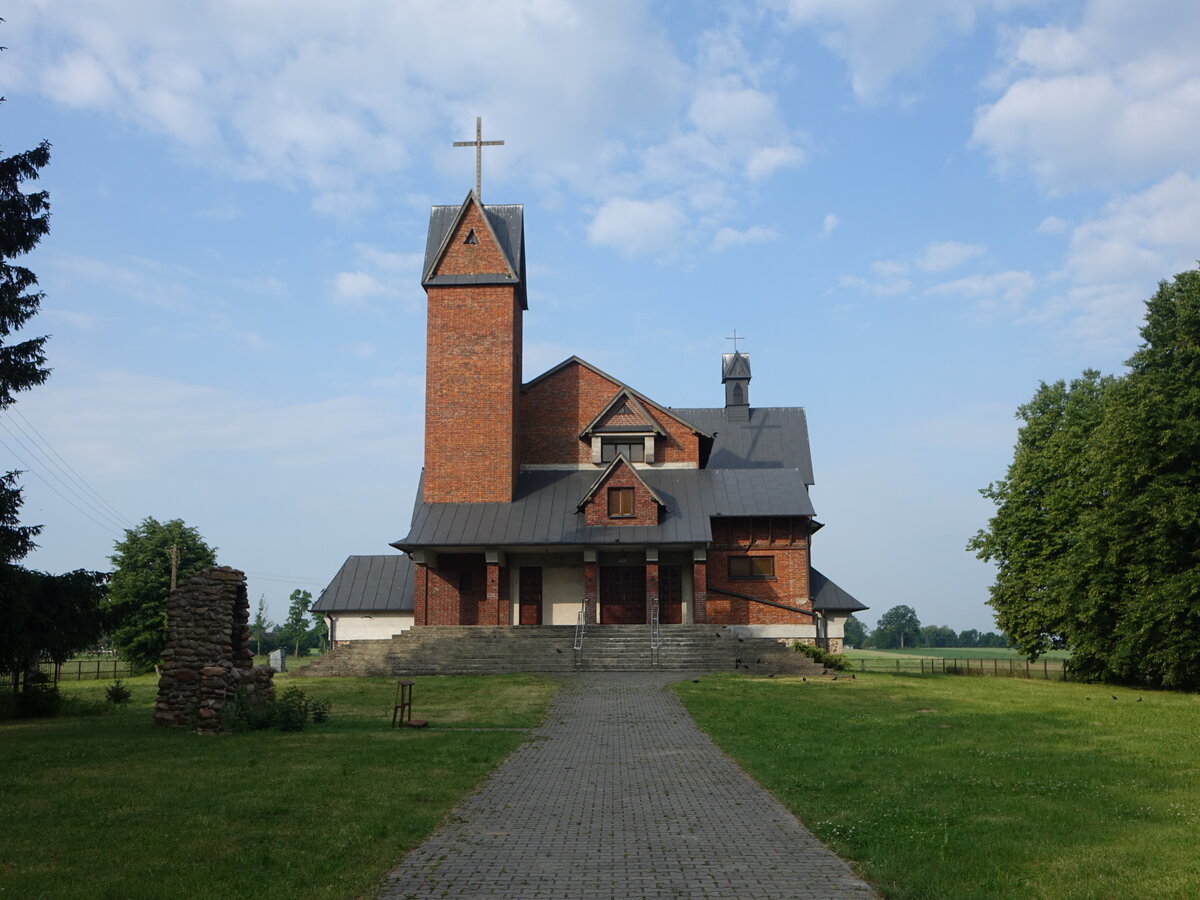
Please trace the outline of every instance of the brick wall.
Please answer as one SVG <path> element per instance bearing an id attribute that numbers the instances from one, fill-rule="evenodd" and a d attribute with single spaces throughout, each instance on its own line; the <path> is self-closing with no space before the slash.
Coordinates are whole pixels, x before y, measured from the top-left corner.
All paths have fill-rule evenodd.
<path id="1" fill-rule="evenodd" d="M 585 525 L 593 526 L 658 525 L 660 505 L 654 500 L 645 484 L 638 478 L 629 464 L 621 464 L 616 467 L 605 482 L 600 486 L 584 508 Z M 610 487 L 629 487 L 634 489 L 634 515 L 630 517 L 610 518 L 608 514 L 608 491 Z"/>
<path id="2" fill-rule="evenodd" d="M 436 567 L 417 566 L 414 593 L 414 622 L 415 626 L 434 625 L 506 625 L 511 622 L 509 567 L 486 564 L 483 553 L 439 554 Z M 464 574 L 469 578 L 469 588 L 460 591 Z"/>
<path id="3" fill-rule="evenodd" d="M 520 408 L 520 454 L 522 462 L 528 464 L 591 464 L 590 444 L 579 439 L 579 433 L 614 399 L 621 386 L 578 363 L 573 363 L 550 376 L 526 388 L 522 394 Z M 655 458 L 657 462 L 683 462 L 699 464 L 699 440 L 692 431 L 661 410 L 646 404 L 647 411 L 668 434 L 656 439 Z"/>
<path id="4" fill-rule="evenodd" d="M 811 610 L 809 595 L 809 549 L 807 520 L 793 517 L 757 518 L 713 520 L 713 542 L 708 552 L 706 613 L 708 622 L 724 624 L 812 624 L 811 616 L 712 592 L 715 588 Z M 728 560 L 732 556 L 769 556 L 774 558 L 775 577 L 767 579 L 729 578 Z"/>
<path id="5" fill-rule="evenodd" d="M 510 502 L 519 465 L 516 427 L 521 377 L 522 310 L 515 285 L 454 285 L 428 287 L 425 455 L 425 501 L 430 502 Z M 478 208 L 472 205 L 450 241 L 436 274 L 487 274 L 507 271 L 501 251 L 491 239 Z M 470 228 L 474 228 L 479 244 L 462 243 Z"/>

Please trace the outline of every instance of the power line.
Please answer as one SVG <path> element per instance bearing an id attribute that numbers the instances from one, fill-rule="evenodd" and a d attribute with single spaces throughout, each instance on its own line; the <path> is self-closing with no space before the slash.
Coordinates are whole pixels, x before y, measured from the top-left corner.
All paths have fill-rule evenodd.
<path id="1" fill-rule="evenodd" d="M 104 519 L 119 530 L 124 530 L 125 526 L 119 513 L 115 511 L 111 512 L 95 502 L 60 474 L 61 470 L 45 452 L 34 446 L 27 444 L 22 435 L 14 432 L 6 421 L 0 418 L 0 425 L 27 453 L 34 454 L 34 459 L 41 463 L 41 467 L 78 501 L 91 509 L 92 512 Z M 41 473 L 36 466 L 22 460 L 22 464 L 40 478 L 48 485 L 53 486 Z M 66 500 L 67 496 L 56 488 L 55 492 Z M 17 453 L 9 448 L 15 457 L 20 458 Z M 71 503 L 78 509 L 78 505 Z"/>
<path id="2" fill-rule="evenodd" d="M 65 495 L 35 469 L 29 468 L 6 442 L 0 439 L 0 445 L 7 449 L 19 463 L 26 466 L 25 470 L 30 472 L 41 480 L 53 491 L 77 511 L 107 532 L 111 533 L 113 527 L 111 523 L 103 523 L 74 503 L 70 498 Z M 118 526 L 117 531 L 124 529 Z"/>
<path id="3" fill-rule="evenodd" d="M 82 477 L 57 450 L 20 411 L 15 408 L 7 410 L 10 416 L 17 416 L 37 437 L 42 443 L 61 463 L 74 479 L 80 485 L 118 518 L 132 528 L 134 524 L 109 502 Z"/>

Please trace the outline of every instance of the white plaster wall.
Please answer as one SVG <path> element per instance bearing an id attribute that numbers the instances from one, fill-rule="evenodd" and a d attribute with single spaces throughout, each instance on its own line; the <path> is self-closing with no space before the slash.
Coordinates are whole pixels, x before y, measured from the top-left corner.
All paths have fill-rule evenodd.
<path id="1" fill-rule="evenodd" d="M 582 565 L 570 567 L 545 567 L 542 572 L 543 584 L 543 623 L 554 625 L 572 625 L 576 624 L 584 593 L 584 579 Z"/>
<path id="2" fill-rule="evenodd" d="M 761 624 L 759 625 L 732 625 L 728 627 L 737 633 L 751 637 L 768 637 L 783 640 L 816 639 L 816 628 L 810 624 L 781 624 L 773 625 Z"/>
<path id="3" fill-rule="evenodd" d="M 332 615 L 332 629 L 331 640 L 336 641 L 371 640 L 385 640 L 414 626 L 414 614 L 354 614 L 338 613 Z"/>

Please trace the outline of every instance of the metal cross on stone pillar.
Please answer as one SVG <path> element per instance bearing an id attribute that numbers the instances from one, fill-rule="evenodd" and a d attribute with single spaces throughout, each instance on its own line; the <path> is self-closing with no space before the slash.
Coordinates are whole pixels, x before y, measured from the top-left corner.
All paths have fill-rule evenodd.
<path id="1" fill-rule="evenodd" d="M 504 145 L 504 141 L 497 140 L 487 141 L 482 141 L 482 134 L 481 117 L 476 117 L 476 137 L 474 141 L 457 141 L 452 144 L 456 147 L 476 147 L 476 173 L 475 196 L 478 203 L 482 204 L 481 191 L 481 168 L 482 146 L 499 146 Z"/>

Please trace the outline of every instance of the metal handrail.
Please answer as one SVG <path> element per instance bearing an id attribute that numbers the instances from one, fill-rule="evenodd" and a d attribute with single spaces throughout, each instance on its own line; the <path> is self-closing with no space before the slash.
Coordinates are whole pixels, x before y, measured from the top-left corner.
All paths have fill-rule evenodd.
<path id="1" fill-rule="evenodd" d="M 658 668 L 660 660 L 660 653 L 662 642 L 659 603 L 657 599 L 650 602 L 649 623 L 649 631 L 652 668 Z"/>
<path id="2" fill-rule="evenodd" d="M 582 668 L 583 658 L 583 643 L 586 630 L 588 607 L 588 602 L 586 596 L 581 603 L 581 608 L 578 614 L 573 648 L 575 658 L 574 662 L 577 669 Z"/>

